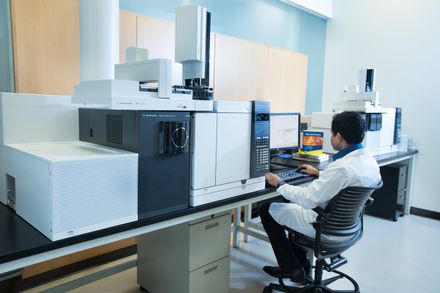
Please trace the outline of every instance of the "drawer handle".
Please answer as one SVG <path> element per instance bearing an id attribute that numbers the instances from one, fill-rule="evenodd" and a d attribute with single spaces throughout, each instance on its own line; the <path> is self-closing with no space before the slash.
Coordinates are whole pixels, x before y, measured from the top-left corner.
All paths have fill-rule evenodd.
<path id="1" fill-rule="evenodd" d="M 214 222 L 216 223 L 210 224 L 205 226 L 205 230 L 208 230 L 213 228 L 219 226 L 219 222 Z"/>
<path id="2" fill-rule="evenodd" d="M 204 272 L 205 275 L 210 273 L 218 269 L 218 265 L 217 265 L 213 267 L 208 269 L 205 271 Z"/>

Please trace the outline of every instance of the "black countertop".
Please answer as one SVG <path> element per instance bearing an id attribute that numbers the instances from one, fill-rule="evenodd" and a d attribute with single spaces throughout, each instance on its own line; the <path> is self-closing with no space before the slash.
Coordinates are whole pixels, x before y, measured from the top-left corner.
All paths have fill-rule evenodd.
<path id="1" fill-rule="evenodd" d="M 375 157 L 376 161 L 380 164 L 386 163 L 386 162 L 402 158 L 411 155 L 417 154 L 418 150 L 416 148 L 415 150 L 401 151 L 397 151 L 389 153 L 376 156 Z M 323 170 L 328 164 L 328 163 L 332 161 L 317 162 L 303 161 L 295 159 L 289 158 L 286 158 L 282 159 L 284 165 L 291 167 L 297 167 L 302 164 L 307 164 L 311 165 L 319 170 Z"/>
<path id="2" fill-rule="evenodd" d="M 412 149 L 414 150 L 402 151 L 398 151 L 381 155 L 375 156 L 376 161 L 377 159 L 378 164 L 384 163 L 388 161 L 399 159 L 410 155 L 414 155 L 418 153 L 418 150 L 416 149 Z"/>
<path id="3" fill-rule="evenodd" d="M 186 209 L 128 223 L 60 240 L 56 241 L 51 241 L 14 212 L 10 207 L 0 204 L 0 264 L 21 258 L 63 247 L 125 231 L 176 218 L 188 215 L 251 198 L 275 191 L 275 188 L 270 187 L 260 191 L 242 195 L 227 199 L 195 207 L 190 207 Z M 288 182 L 297 185 L 306 183 L 315 179 L 312 177 L 298 178 L 293 182 Z"/>
<path id="4" fill-rule="evenodd" d="M 275 188 L 267 188 L 263 190 L 195 207 L 190 207 L 183 210 L 174 212 L 113 227 L 57 241 L 51 241 L 16 214 L 12 209 L 0 203 L 0 264 L 67 246 L 125 231 L 176 218 L 207 210 L 213 208 L 255 197 L 275 191 Z M 380 163 L 397 159 L 410 155 L 417 154 L 417 150 L 405 152 L 396 152 L 379 156 L 375 159 Z M 313 181 L 313 177 L 298 178 L 293 182 L 288 182 L 297 185 Z M 322 170 L 325 167 L 326 163 L 322 163 L 315 166 Z M 300 160 L 295 162 L 300 164 Z"/>

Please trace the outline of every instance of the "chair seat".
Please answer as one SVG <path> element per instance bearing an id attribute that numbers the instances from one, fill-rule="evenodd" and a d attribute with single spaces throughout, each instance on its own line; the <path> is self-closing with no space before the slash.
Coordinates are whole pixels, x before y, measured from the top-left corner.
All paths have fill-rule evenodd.
<path id="1" fill-rule="evenodd" d="M 321 238 L 320 246 L 321 250 L 321 254 L 324 258 L 331 257 L 334 253 L 339 254 L 343 252 L 349 248 L 357 242 L 361 238 L 362 234 L 362 230 L 360 230 L 349 238 L 343 240 L 345 241 L 333 241 L 325 240 Z M 315 239 L 310 237 L 303 234 L 292 231 L 289 231 L 289 233 L 292 233 L 292 239 L 296 244 L 309 249 L 314 249 L 315 245 Z"/>

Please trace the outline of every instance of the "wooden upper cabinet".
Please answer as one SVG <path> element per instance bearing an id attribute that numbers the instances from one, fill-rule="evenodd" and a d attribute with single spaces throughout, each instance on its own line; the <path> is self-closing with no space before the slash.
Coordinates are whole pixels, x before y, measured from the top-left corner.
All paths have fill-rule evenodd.
<path id="1" fill-rule="evenodd" d="M 268 93 L 271 103 L 271 112 L 299 112 L 304 113 L 305 109 L 307 70 L 308 59 L 306 55 L 285 50 L 272 47 L 269 50 L 268 75 Z"/>
<path id="2" fill-rule="evenodd" d="M 79 0 L 31 0 L 12 0 L 11 5 L 11 10 L 13 41 L 15 80 L 15 92 L 26 93 L 57 94 L 73 94 L 73 85 L 79 83 L 80 56 L 79 23 Z"/>
<path id="3" fill-rule="evenodd" d="M 214 95 L 217 100 L 270 100 L 272 112 L 287 112 L 292 111 L 304 113 L 305 108 L 307 66 L 307 55 L 293 52 L 268 46 L 221 34 L 216 34 L 215 51 Z"/>
<path id="4" fill-rule="evenodd" d="M 258 99 L 259 100 L 269 100 L 267 93 L 267 69 L 269 53 L 268 47 L 263 45 L 237 38 L 217 33 L 215 40 L 215 57 L 214 80 L 214 98 L 220 100 L 239 100 L 246 101 Z"/>
<path id="5" fill-rule="evenodd" d="M 16 92 L 29 93 L 73 95 L 73 86 L 79 83 L 80 71 L 79 0 L 11 0 Z M 270 100 L 272 111 L 296 111 L 304 113 L 305 107 L 307 67 L 307 55 L 280 49 L 217 33 L 212 33 L 210 50 L 210 86 L 214 88 L 214 98 L 220 100 Z M 149 49 L 149 59 L 164 58 L 174 60 L 175 42 L 175 30 L 174 23 L 128 12 L 120 11 L 120 62 L 125 63 L 125 48 L 134 46 Z M 173 63 L 173 84 L 182 84 L 182 64 Z"/>
<path id="6" fill-rule="evenodd" d="M 72 95 L 74 86 L 80 82 L 80 40 L 79 17 L 79 0 L 12 0 L 11 5 L 15 75 L 15 91 L 19 93 L 53 94 Z M 132 46 L 136 46 L 137 20 L 136 14 L 120 11 L 120 62 L 125 62 L 125 48 Z"/>

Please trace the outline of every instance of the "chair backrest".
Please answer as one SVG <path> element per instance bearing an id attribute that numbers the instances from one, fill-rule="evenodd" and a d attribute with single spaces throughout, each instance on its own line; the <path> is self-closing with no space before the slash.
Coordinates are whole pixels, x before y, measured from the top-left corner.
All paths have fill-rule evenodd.
<path id="1" fill-rule="evenodd" d="M 360 218 L 366 202 L 373 192 L 382 187 L 382 180 L 376 187 L 353 187 L 355 186 L 348 187 L 342 190 L 334 197 L 330 201 L 325 209 L 324 213 L 321 216 L 320 226 L 322 234 L 337 236 L 350 236 L 359 233 L 360 229 L 362 229 L 362 224 Z"/>

